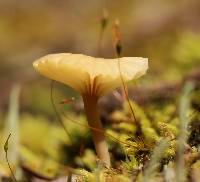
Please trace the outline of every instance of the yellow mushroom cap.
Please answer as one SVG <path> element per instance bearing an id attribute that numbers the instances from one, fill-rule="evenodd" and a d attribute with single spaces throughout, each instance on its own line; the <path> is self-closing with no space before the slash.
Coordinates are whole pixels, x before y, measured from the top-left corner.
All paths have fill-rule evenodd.
<path id="1" fill-rule="evenodd" d="M 96 58 L 80 54 L 62 53 L 57 54 L 53 54 L 47 55 L 37 60 L 33 63 L 34 68 L 41 74 L 51 79 L 65 84 L 71 87 L 82 94 L 96 95 L 98 98 L 113 89 L 122 85 L 119 68 L 119 62 L 122 77 L 125 82 L 127 82 L 137 78 L 145 74 L 148 67 L 148 58 L 130 57 L 125 57 L 113 59 Z"/>

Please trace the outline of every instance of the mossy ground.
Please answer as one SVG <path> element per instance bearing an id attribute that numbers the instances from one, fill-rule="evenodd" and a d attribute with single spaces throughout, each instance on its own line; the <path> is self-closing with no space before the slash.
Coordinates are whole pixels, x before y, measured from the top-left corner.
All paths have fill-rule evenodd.
<path id="1" fill-rule="evenodd" d="M 126 182 L 131 181 L 158 182 L 162 181 L 171 182 L 180 182 L 185 181 L 198 182 L 200 178 L 200 89 L 200 72 L 199 63 L 200 57 L 199 12 L 200 2 L 195 0 L 185 1 L 135 1 L 129 0 L 123 1 L 108 1 L 105 5 L 103 0 L 96 4 L 92 1 L 37 1 L 13 0 L 11 1 L 0 1 L 0 35 L 1 39 L 0 52 L 0 153 L 0 181 L 12 181 L 12 176 L 5 159 L 4 144 L 9 134 L 12 133 L 8 143 L 8 159 L 15 176 L 19 182 L 66 181 L 67 176 L 75 181 L 97 181 Z M 32 64 L 33 60 L 48 53 L 57 52 L 71 52 L 86 53 L 94 56 L 109 57 L 114 57 L 111 33 L 113 24 L 115 17 L 120 19 L 121 39 L 123 56 L 140 56 L 149 58 L 149 69 L 147 74 L 136 82 L 129 84 L 129 94 L 137 122 L 133 119 L 128 102 L 113 94 L 102 98 L 100 105 L 101 118 L 106 132 L 106 137 L 112 161 L 112 168 L 107 168 L 96 157 L 92 139 L 83 110 L 83 105 L 79 95 L 61 84 L 56 84 L 54 91 L 54 100 L 59 114 L 69 133 L 65 131 L 59 123 L 50 101 L 50 81 L 37 76 L 33 71 Z M 104 5 L 108 8 L 108 22 L 102 21 L 107 28 L 102 36 L 101 51 L 96 51 L 99 37 L 100 14 Z M 76 97 L 74 102 L 62 105 L 60 103 L 64 98 Z M 188 92 L 187 81 L 192 81 L 194 84 L 193 89 Z M 20 96 L 16 92 L 16 83 L 20 84 Z M 12 97 L 11 90 L 15 93 Z"/>

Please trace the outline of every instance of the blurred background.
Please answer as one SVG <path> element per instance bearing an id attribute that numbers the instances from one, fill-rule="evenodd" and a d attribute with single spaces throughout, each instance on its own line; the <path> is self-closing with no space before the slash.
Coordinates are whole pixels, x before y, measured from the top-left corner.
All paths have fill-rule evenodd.
<path id="1" fill-rule="evenodd" d="M 58 127 L 52 129 L 48 123 L 56 123 L 55 114 L 52 108 L 50 97 L 50 80 L 42 77 L 34 71 L 32 65 L 33 61 L 47 54 L 65 52 L 86 54 L 86 55 L 110 58 L 116 57 L 113 50 L 112 29 L 115 19 L 118 19 L 120 23 L 123 56 L 140 57 L 145 57 L 149 58 L 149 68 L 148 73 L 141 80 L 137 81 L 139 85 L 152 85 L 160 82 L 165 83 L 177 82 L 182 79 L 192 70 L 199 66 L 200 62 L 200 1 L 196 0 L 170 0 L 166 1 L 162 0 L 125 0 L 121 1 L 111 0 L 89 0 L 85 1 L 69 0 L 0 0 L 0 107 L 0 135 L 5 139 L 9 132 L 13 131 L 13 135 L 20 135 L 18 143 L 35 154 L 48 155 L 58 159 L 56 152 L 52 146 L 46 154 L 46 146 L 52 144 L 51 146 L 55 145 L 53 138 L 59 138 L 59 141 L 65 142 L 65 133 Z M 60 84 L 56 84 L 55 95 L 56 102 L 73 96 L 78 97 L 72 90 Z M 102 41 L 101 55 L 98 55 L 98 41 L 100 34 L 101 26 L 100 22 L 103 15 L 103 9 L 106 9 L 108 16 L 108 26 L 106 27 Z M 10 117 L 19 121 L 17 125 Z M 24 156 L 28 154 L 23 147 Z M 15 129 L 19 127 L 19 134 Z M 70 110 L 70 106 L 64 108 Z"/>

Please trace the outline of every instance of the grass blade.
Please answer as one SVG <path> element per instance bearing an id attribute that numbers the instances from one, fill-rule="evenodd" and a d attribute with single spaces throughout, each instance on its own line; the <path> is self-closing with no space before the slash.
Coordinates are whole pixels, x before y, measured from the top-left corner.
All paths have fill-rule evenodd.
<path id="1" fill-rule="evenodd" d="M 149 163 L 148 166 L 145 171 L 142 180 L 144 182 L 150 181 L 150 179 L 151 179 L 155 176 L 156 172 L 157 169 L 160 163 L 159 162 L 162 157 L 163 154 L 165 150 L 169 145 L 169 140 L 170 142 L 169 138 L 165 138 L 161 140 L 155 148 L 152 155 Z"/>
<path id="2" fill-rule="evenodd" d="M 194 85 L 190 82 L 189 82 L 185 84 L 183 91 L 183 93 L 180 100 L 179 111 L 179 116 L 180 120 L 179 127 L 179 134 L 177 142 L 177 146 L 176 171 L 176 181 L 178 182 L 182 182 L 186 181 L 186 172 L 184 168 L 184 156 L 183 158 L 184 152 L 184 148 L 187 138 L 187 130 L 189 122 L 189 118 L 187 116 L 187 111 L 189 110 L 190 104 L 190 100 L 189 95 L 193 89 Z"/>

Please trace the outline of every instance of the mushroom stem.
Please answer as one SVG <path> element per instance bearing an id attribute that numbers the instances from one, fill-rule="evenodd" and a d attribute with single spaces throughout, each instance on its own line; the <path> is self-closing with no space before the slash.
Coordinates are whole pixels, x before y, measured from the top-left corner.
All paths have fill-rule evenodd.
<path id="1" fill-rule="evenodd" d="M 108 151 L 108 147 L 105 139 L 104 128 L 103 130 L 102 124 L 100 120 L 99 113 L 97 107 L 98 98 L 94 96 L 90 95 L 84 95 L 83 98 L 85 112 L 87 117 L 88 123 L 91 128 L 95 128 L 95 130 L 92 129 L 92 134 L 93 140 L 98 158 L 102 161 L 106 163 L 106 165 L 110 166 L 110 156 Z"/>

